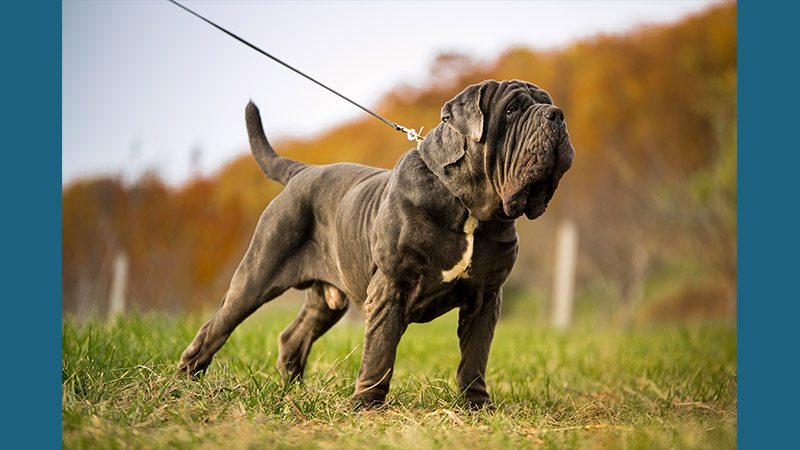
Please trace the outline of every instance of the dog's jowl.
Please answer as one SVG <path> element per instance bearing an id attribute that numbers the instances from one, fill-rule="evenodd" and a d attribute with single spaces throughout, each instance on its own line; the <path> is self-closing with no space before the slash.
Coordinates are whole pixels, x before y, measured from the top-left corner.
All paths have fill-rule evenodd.
<path id="1" fill-rule="evenodd" d="M 498 82 L 491 80 L 470 86 L 442 107 L 440 124 L 427 135 L 418 148 L 406 152 L 391 171 L 349 163 L 315 166 L 277 156 L 264 135 L 258 110 L 251 102 L 246 109 L 246 123 L 253 155 L 266 176 L 285 185 L 285 189 L 264 209 L 249 247 L 235 273 L 219 310 L 199 331 L 182 356 L 178 368 L 191 375 L 204 370 L 236 326 L 259 307 L 290 288 L 306 289 L 306 300 L 299 315 L 279 336 L 279 370 L 284 377 L 301 378 L 312 343 L 335 324 L 351 305 L 367 313 L 362 359 L 352 401 L 366 408 L 384 403 L 392 376 L 397 345 L 409 323 L 429 321 L 454 308 L 459 308 L 458 334 L 461 359 L 457 369 L 457 382 L 470 406 L 492 407 L 484 378 L 491 342 L 500 311 L 501 289 L 515 262 L 518 247 L 515 220 L 524 214 L 530 220 L 543 214 L 563 174 L 570 168 L 574 156 L 561 109 L 553 105 L 549 95 L 535 85 L 517 80 Z"/>

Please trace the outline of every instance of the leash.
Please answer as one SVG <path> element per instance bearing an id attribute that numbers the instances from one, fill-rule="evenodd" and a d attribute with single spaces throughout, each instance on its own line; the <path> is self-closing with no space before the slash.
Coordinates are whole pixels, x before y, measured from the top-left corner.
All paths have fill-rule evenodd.
<path id="1" fill-rule="evenodd" d="M 421 135 L 422 127 L 418 135 L 417 130 L 407 128 L 386 119 L 366 108 L 329 87 L 272 55 L 228 30 L 206 18 L 174 0 L 166 0 L 230 36 L 245 45 L 300 75 L 313 82 L 323 88 L 336 95 L 383 122 L 398 131 L 405 133 L 409 141 L 415 141 L 419 143 L 424 139 Z"/>

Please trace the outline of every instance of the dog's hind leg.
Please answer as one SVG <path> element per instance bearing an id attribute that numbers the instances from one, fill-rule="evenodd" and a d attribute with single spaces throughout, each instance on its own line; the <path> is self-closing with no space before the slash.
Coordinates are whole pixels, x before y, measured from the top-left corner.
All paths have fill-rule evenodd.
<path id="1" fill-rule="evenodd" d="M 207 368 L 215 353 L 219 350 L 236 327 L 259 307 L 287 290 L 304 282 L 304 266 L 309 256 L 310 247 L 306 245 L 310 236 L 311 224 L 304 220 L 303 211 L 299 209 L 290 196 L 277 196 L 261 216 L 249 248 L 234 275 L 229 288 L 218 311 L 198 332 L 193 341 L 182 354 L 178 369 L 189 374 L 195 374 Z"/>
<path id="2" fill-rule="evenodd" d="M 343 317 L 347 309 L 347 301 L 345 294 L 332 285 L 322 282 L 316 282 L 306 292 L 306 298 L 305 303 L 295 320 L 279 335 L 278 343 L 279 347 L 278 368 L 284 379 L 294 380 L 302 377 L 305 369 L 310 349 L 313 343 Z"/>

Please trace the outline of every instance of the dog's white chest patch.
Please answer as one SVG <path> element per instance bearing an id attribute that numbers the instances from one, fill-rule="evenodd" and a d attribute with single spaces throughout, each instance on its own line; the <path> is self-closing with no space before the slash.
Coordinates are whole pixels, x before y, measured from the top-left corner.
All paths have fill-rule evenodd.
<path id="1" fill-rule="evenodd" d="M 466 235 L 466 240 L 467 246 L 463 254 L 461 259 L 457 262 L 455 266 L 448 270 L 444 270 L 442 273 L 443 282 L 446 283 L 458 278 L 469 278 L 468 269 L 472 259 L 474 243 L 474 232 L 479 221 L 470 215 L 465 222 L 463 230 Z"/>

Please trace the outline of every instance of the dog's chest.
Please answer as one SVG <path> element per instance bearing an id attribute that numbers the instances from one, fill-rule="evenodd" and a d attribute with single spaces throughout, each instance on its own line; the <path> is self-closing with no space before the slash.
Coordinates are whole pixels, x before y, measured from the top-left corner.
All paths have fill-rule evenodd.
<path id="1" fill-rule="evenodd" d="M 488 222 L 479 222 L 469 215 L 463 226 L 463 232 L 453 240 L 460 244 L 457 251 L 453 251 L 453 245 L 447 246 L 451 249 L 445 255 L 443 268 L 440 272 L 440 280 L 444 284 L 461 281 L 471 284 L 492 283 L 499 273 L 501 277 L 506 277 L 515 263 L 518 251 L 518 239 L 512 223 Z M 444 247 L 444 243 L 439 244 Z"/>
<path id="2" fill-rule="evenodd" d="M 518 248 L 516 240 L 502 242 L 489 239 L 479 224 L 470 217 L 464 225 L 463 232 L 457 239 L 461 245 L 459 251 L 460 259 L 455 262 L 455 252 L 449 251 L 444 253 L 448 268 L 428 273 L 428 278 L 422 277 L 422 281 L 416 290 L 418 294 L 411 297 L 406 307 L 406 319 L 409 323 L 414 322 L 423 323 L 434 319 L 456 307 L 468 307 L 475 302 L 480 302 L 486 293 L 496 293 L 506 280 L 515 262 Z M 441 247 L 453 248 L 446 243 L 447 239 L 438 241 Z M 490 237 L 495 237 L 489 232 Z"/>
<path id="3" fill-rule="evenodd" d="M 447 283 L 457 279 L 464 279 L 469 278 L 469 269 L 471 265 L 474 252 L 474 242 L 475 238 L 474 233 L 478 223 L 477 219 L 469 215 L 464 224 L 463 230 L 466 243 L 466 247 L 459 260 L 452 267 L 441 272 L 442 282 Z"/>

